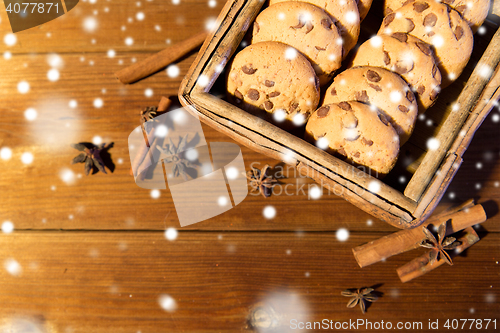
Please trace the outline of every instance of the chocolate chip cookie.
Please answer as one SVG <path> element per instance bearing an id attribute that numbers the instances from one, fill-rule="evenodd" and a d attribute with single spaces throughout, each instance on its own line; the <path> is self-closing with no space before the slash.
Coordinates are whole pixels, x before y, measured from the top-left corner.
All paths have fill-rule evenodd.
<path id="1" fill-rule="evenodd" d="M 454 81 L 462 72 L 469 60 L 472 52 L 473 44 L 473 37 L 472 32 L 466 21 L 462 18 L 460 14 L 445 4 L 436 2 L 432 0 L 423 1 L 419 0 L 407 4 L 385 17 L 382 26 L 379 31 L 379 34 L 391 34 L 395 32 L 404 32 L 412 35 L 431 45 L 434 50 L 442 76 L 442 88 L 446 87 Z"/>
<path id="2" fill-rule="evenodd" d="M 295 48 L 308 58 L 311 62 L 316 73 L 322 85 L 328 83 L 336 70 L 341 67 L 342 53 L 342 46 L 336 42 L 340 37 L 339 32 L 328 14 L 318 7 L 308 3 L 296 1 L 288 1 L 274 4 L 262 11 L 257 17 L 254 23 L 252 42 L 273 41 L 281 42 L 289 45 Z"/>
<path id="3" fill-rule="evenodd" d="M 394 72 L 402 76 L 416 94 L 419 112 L 423 112 L 435 102 L 440 91 L 441 75 L 436 63 L 432 49 L 428 45 L 417 38 L 404 33 L 395 33 L 391 35 L 382 35 L 373 37 L 361 45 L 354 58 L 352 64 L 354 66 L 367 66 L 382 67 Z"/>
<path id="4" fill-rule="evenodd" d="M 462 16 L 468 23 L 474 33 L 476 32 L 478 28 L 482 25 L 488 14 L 490 8 L 491 2 L 490 0 L 441 0 L 441 2 L 448 5 L 460 13 Z M 409 3 L 415 2 L 417 0 L 385 0 L 384 9 L 384 15 L 388 15 L 396 10 Z"/>
<path id="5" fill-rule="evenodd" d="M 250 112 L 259 114 L 258 110 L 263 110 L 272 115 L 276 123 L 281 123 L 285 128 L 289 125 L 301 126 L 305 124 L 310 115 L 317 107 L 319 100 L 319 81 L 310 63 L 302 54 L 292 47 L 278 42 L 260 42 L 246 47 L 235 56 L 228 74 L 227 90 L 230 99 L 234 104 Z"/>
<path id="6" fill-rule="evenodd" d="M 360 17 L 357 5 L 355 0 L 329 1 L 331 0 L 306 0 L 305 2 L 312 4 L 321 8 L 330 15 L 342 37 L 338 42 L 342 44 L 344 48 L 344 56 L 346 56 L 352 48 L 356 45 L 360 30 Z M 290 1 L 288 0 L 270 0 L 269 4 L 272 5 L 279 2 Z M 294 1 L 301 1 L 299 0 L 291 0 Z"/>
<path id="7" fill-rule="evenodd" d="M 390 123 L 383 114 L 365 104 L 354 101 L 350 101 L 324 105 L 313 113 L 306 126 L 306 139 L 315 141 L 318 147 L 331 151 L 346 157 L 348 161 L 364 166 L 382 175 L 387 174 L 395 164 L 399 153 L 399 137 Z"/>
<path id="8" fill-rule="evenodd" d="M 413 130 L 418 112 L 418 108 L 415 96 L 405 81 L 397 74 L 383 68 L 366 66 L 351 68 L 337 75 L 331 86 L 327 89 L 324 100 L 323 105 L 353 100 L 377 107 L 386 117 L 399 135 L 401 146 L 407 141 Z"/>

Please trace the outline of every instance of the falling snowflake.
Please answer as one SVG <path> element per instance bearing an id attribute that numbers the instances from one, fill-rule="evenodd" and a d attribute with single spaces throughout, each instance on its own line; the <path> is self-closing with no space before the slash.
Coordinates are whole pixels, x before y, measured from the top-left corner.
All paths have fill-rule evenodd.
<path id="1" fill-rule="evenodd" d="M 275 121 L 280 122 L 284 121 L 286 118 L 286 113 L 283 109 L 279 109 L 274 112 L 273 117 Z"/>
<path id="2" fill-rule="evenodd" d="M 146 15 L 142 12 L 138 12 L 136 15 L 136 19 L 139 21 L 140 21 L 144 20 L 145 16 Z"/>
<path id="3" fill-rule="evenodd" d="M 292 60 L 296 58 L 298 54 L 297 50 L 291 47 L 290 47 L 286 49 L 285 54 L 285 59 L 290 60 Z"/>
<path id="4" fill-rule="evenodd" d="M 12 151 L 11 149 L 7 147 L 2 147 L 4 148 L 0 149 L 0 158 L 3 160 L 9 160 L 12 156 Z"/>
<path id="5" fill-rule="evenodd" d="M 353 11 L 350 11 L 346 13 L 344 19 L 345 17 L 346 22 L 352 24 L 356 24 L 354 23 L 358 22 L 358 13 L 357 13 Z"/>
<path id="6" fill-rule="evenodd" d="M 128 47 L 129 46 L 133 45 L 134 41 L 132 37 L 128 37 L 125 39 L 125 43 Z"/>
<path id="7" fill-rule="evenodd" d="M 276 209 L 272 206 L 266 206 L 263 210 L 263 214 L 265 218 L 269 219 L 273 219 L 276 215 Z"/>
<path id="8" fill-rule="evenodd" d="M 427 148 L 432 151 L 439 149 L 440 145 L 440 143 L 438 139 L 436 138 L 432 138 L 427 141 Z"/>
<path id="9" fill-rule="evenodd" d="M 400 91 L 394 90 L 395 91 L 391 91 L 389 97 L 391 101 L 391 102 L 396 103 L 400 102 L 402 98 L 403 95 L 402 94 Z"/>
<path id="10" fill-rule="evenodd" d="M 349 232 L 348 230 L 344 228 L 341 228 L 337 230 L 336 235 L 337 240 L 343 242 L 347 240 L 348 240 L 349 236 Z"/>
<path id="11" fill-rule="evenodd" d="M 180 72 L 180 70 L 178 66 L 174 64 L 170 65 L 169 65 L 166 70 L 167 76 L 171 78 L 175 78 L 179 76 Z"/>
<path id="12" fill-rule="evenodd" d="M 93 102 L 93 106 L 96 108 L 101 108 L 104 104 L 103 100 L 100 98 L 95 98 Z"/>
<path id="13" fill-rule="evenodd" d="M 48 80 L 54 82 L 59 80 L 60 76 L 60 74 L 58 70 L 54 68 L 48 71 L 47 76 Z"/>
<path id="14" fill-rule="evenodd" d="M 177 239 L 178 235 L 178 231 L 174 228 L 168 228 L 165 232 L 165 238 L 170 241 Z"/>
<path id="15" fill-rule="evenodd" d="M 377 36 L 373 37 L 369 40 L 372 47 L 378 48 L 382 46 L 382 38 L 380 36 Z"/>
<path id="16" fill-rule="evenodd" d="M 14 259 L 13 258 L 9 258 L 4 261 L 4 266 L 8 273 L 14 276 L 19 276 L 22 272 L 22 268 L 20 264 Z"/>
<path id="17" fill-rule="evenodd" d="M 25 118 L 29 121 L 32 121 L 36 119 L 37 117 L 37 110 L 33 108 L 28 108 L 24 113 Z"/>
<path id="18" fill-rule="evenodd" d="M 381 190 L 381 186 L 379 182 L 375 180 L 373 181 L 371 181 L 368 186 L 368 190 L 373 193 L 377 193 Z"/>
<path id="19" fill-rule="evenodd" d="M 321 198 L 322 194 L 322 188 L 316 185 L 314 185 L 309 188 L 309 198 L 315 200 Z"/>
<path id="20" fill-rule="evenodd" d="M 21 155 L 21 159 L 22 163 L 28 165 L 32 163 L 34 159 L 34 158 L 33 154 L 29 152 L 26 152 Z"/>
<path id="21" fill-rule="evenodd" d="M 30 90 L 30 86 L 28 82 L 26 81 L 22 81 L 18 83 L 17 87 L 18 91 L 22 94 L 26 94 Z"/>
<path id="22" fill-rule="evenodd" d="M 94 145 L 98 145 L 102 144 L 102 137 L 98 136 L 94 136 L 92 140 L 92 141 Z"/>
<path id="23" fill-rule="evenodd" d="M 174 299 L 170 296 L 165 294 L 161 294 L 159 298 L 159 304 L 162 309 L 168 312 L 172 312 L 176 310 L 177 306 L 175 299 Z"/>
<path id="24" fill-rule="evenodd" d="M 60 68 L 63 66 L 64 62 L 63 60 L 58 54 L 52 53 L 47 56 L 47 63 L 53 68 Z"/>
<path id="25" fill-rule="evenodd" d="M 96 30 L 98 25 L 96 18 L 92 17 L 88 17 L 84 19 L 83 23 L 83 27 L 86 32 L 92 32 Z"/>
<path id="26" fill-rule="evenodd" d="M 223 196 L 219 197 L 217 201 L 219 206 L 223 207 L 227 205 L 228 204 L 228 200 L 227 197 Z"/>
<path id="27" fill-rule="evenodd" d="M 156 199 L 158 199 L 160 196 L 161 192 L 159 190 L 155 189 L 153 190 L 152 190 L 150 194 L 151 196 L 151 198 Z"/>
<path id="28" fill-rule="evenodd" d="M 239 176 L 239 172 L 237 168 L 235 167 L 230 167 L 225 170 L 226 171 L 226 175 L 229 180 L 233 180 L 238 178 Z"/>
<path id="29" fill-rule="evenodd" d="M 438 35 L 437 35 L 433 37 L 431 42 L 434 47 L 439 48 L 443 46 L 444 44 L 444 38 L 442 36 Z"/>
<path id="30" fill-rule="evenodd" d="M 306 120 L 304 114 L 300 113 L 298 113 L 293 117 L 293 121 L 294 125 L 299 126 L 300 126 L 304 124 Z"/>
<path id="31" fill-rule="evenodd" d="M 329 146 L 329 142 L 327 138 L 325 137 L 320 137 L 316 142 L 316 146 L 321 149 L 324 150 L 328 148 Z"/>
<path id="32" fill-rule="evenodd" d="M 209 79 L 208 76 L 202 74 L 202 75 L 199 76 L 197 82 L 199 86 L 203 88 L 207 87 L 209 83 Z"/>
<path id="33" fill-rule="evenodd" d="M 68 185 L 72 185 L 75 183 L 76 179 L 74 172 L 70 169 L 66 168 L 64 169 L 62 169 L 59 174 L 60 179 L 66 184 Z"/>
<path id="34" fill-rule="evenodd" d="M 4 42 L 7 46 L 11 46 L 15 45 L 17 41 L 17 37 L 13 33 L 9 33 L 4 36 Z"/>
<path id="35" fill-rule="evenodd" d="M 14 229 L 14 225 L 13 223 L 9 221 L 4 221 L 2 225 L 2 232 L 8 234 L 12 233 Z"/>

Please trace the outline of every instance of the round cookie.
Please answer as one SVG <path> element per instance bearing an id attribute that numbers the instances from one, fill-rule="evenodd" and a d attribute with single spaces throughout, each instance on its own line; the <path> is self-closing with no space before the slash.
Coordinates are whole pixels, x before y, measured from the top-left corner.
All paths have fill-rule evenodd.
<path id="1" fill-rule="evenodd" d="M 356 45 L 360 31 L 360 17 L 357 5 L 355 0 L 332 1 L 330 0 L 306 0 L 305 2 L 312 4 L 321 8 L 328 14 L 330 15 L 342 37 L 341 43 L 342 42 L 344 49 L 343 58 L 347 55 L 352 48 Z M 270 0 L 269 4 L 271 5 L 290 0 Z M 291 0 L 294 1 L 301 1 L 299 0 Z"/>
<path id="2" fill-rule="evenodd" d="M 352 61 L 352 66 L 367 66 L 382 67 L 397 73 L 402 76 L 416 94 L 419 112 L 423 113 L 428 108 L 434 104 L 440 90 L 441 75 L 436 63 L 433 53 L 429 45 L 423 42 L 417 38 L 404 33 L 396 33 L 389 35 L 375 36 L 361 45 Z"/>
<path id="3" fill-rule="evenodd" d="M 462 72 L 469 60 L 472 52 L 473 44 L 473 37 L 472 32 L 466 21 L 461 17 L 459 13 L 453 10 L 447 5 L 430 0 L 425 1 L 420 0 L 407 4 L 385 17 L 378 34 L 398 32 L 404 32 L 412 35 L 433 46 L 440 71 L 442 75 L 442 87 L 445 88 L 455 80 Z"/>
<path id="4" fill-rule="evenodd" d="M 491 4 L 491 0 L 442 0 L 440 1 L 448 5 L 460 13 L 462 16 L 468 23 L 474 33 L 476 32 L 478 28 L 482 25 L 488 14 Z M 417 0 L 385 0 L 384 9 L 384 15 L 388 15 L 396 10 L 409 3 L 415 2 Z"/>
<path id="5" fill-rule="evenodd" d="M 360 19 L 362 22 L 368 13 L 371 7 L 372 3 L 373 0 L 356 0 L 359 13 L 360 17 Z"/>
<path id="6" fill-rule="evenodd" d="M 292 47 L 278 42 L 260 42 L 246 47 L 235 56 L 228 73 L 227 90 L 230 98 L 237 105 L 250 112 L 261 110 L 274 114 L 275 121 L 286 127 L 304 125 L 310 115 L 316 108 L 319 102 L 319 82 L 309 61 L 299 52 Z"/>
<path id="7" fill-rule="evenodd" d="M 399 137 L 385 116 L 369 106 L 355 101 L 349 101 L 336 104 L 328 104 L 321 107 L 312 114 L 306 126 L 306 138 L 314 140 L 319 147 L 327 147 L 332 151 L 347 157 L 348 160 L 358 165 L 365 166 L 378 173 L 384 175 L 390 171 L 396 162 L 399 151 Z"/>
<path id="8" fill-rule="evenodd" d="M 262 11 L 257 17 L 254 23 L 252 42 L 273 41 L 282 42 L 295 48 L 308 58 L 311 62 L 321 84 L 326 84 L 331 78 L 336 70 L 341 67 L 342 53 L 342 46 L 336 42 L 341 37 L 336 27 L 328 14 L 318 7 L 308 3 L 295 1 L 289 1 L 275 4 Z"/>
<path id="9" fill-rule="evenodd" d="M 418 106 L 414 95 L 405 81 L 397 74 L 383 68 L 366 66 L 350 68 L 336 76 L 332 84 L 326 91 L 323 105 L 353 100 L 375 106 L 381 112 L 385 115 L 400 137 L 400 144 L 403 145 L 408 139 L 413 131 L 418 113 Z"/>

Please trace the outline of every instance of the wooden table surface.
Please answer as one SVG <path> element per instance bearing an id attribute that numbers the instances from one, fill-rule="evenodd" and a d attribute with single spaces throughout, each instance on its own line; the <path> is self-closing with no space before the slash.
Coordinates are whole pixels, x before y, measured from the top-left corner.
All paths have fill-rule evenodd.
<path id="1" fill-rule="evenodd" d="M 424 251 L 415 250 L 362 269 L 355 262 L 351 248 L 395 231 L 393 227 L 372 217 L 338 197 L 324 193 L 320 199 L 310 200 L 307 193 L 313 182 L 290 173 L 284 181 L 290 184 L 291 195 L 275 195 L 266 199 L 251 194 L 234 209 L 204 222 L 181 228 L 169 191 L 160 191 L 160 198 L 152 198 L 151 191 L 139 188 L 129 174 L 128 135 L 139 123 L 139 112 L 143 107 L 156 105 L 161 96 L 176 95 L 178 87 L 195 56 L 191 54 L 177 63 L 180 75 L 170 78 L 164 70 L 133 85 L 122 85 L 114 78 L 114 72 L 172 44 L 183 40 L 211 24 L 224 4 L 221 0 L 188 0 L 172 1 L 150 0 L 82 0 L 74 9 L 58 19 L 12 36 L 6 13 L 0 5 L 0 79 L 0 147 L 11 149 L 12 155 L 2 152 L 0 186 L 0 221 L 6 232 L 11 221 L 15 231 L 0 234 L 0 332 L 237 332 L 250 330 L 249 318 L 263 318 L 257 307 L 272 315 L 277 324 L 286 327 L 290 320 L 347 322 L 359 320 L 398 323 L 423 322 L 422 328 L 409 331 L 431 331 L 428 324 L 437 320 L 442 331 L 447 319 L 460 321 L 458 331 L 494 331 L 493 326 L 469 329 L 470 323 L 462 330 L 462 319 L 492 319 L 500 328 L 500 217 L 497 206 L 500 200 L 500 152 L 499 109 L 495 108 L 485 120 L 464 157 L 464 162 L 437 210 L 474 198 L 485 204 L 490 218 L 479 229 L 482 240 L 457 258 L 453 267 L 444 266 L 409 283 L 401 284 L 395 270 Z M 100 140 L 115 143 L 110 153 L 115 166 L 113 173 L 84 176 L 82 164 L 70 165 L 77 152 L 70 143 Z M 340 295 L 342 289 L 375 286 L 382 297 L 370 306 L 366 314 L 346 307 L 348 299 Z M 280 163 L 242 147 L 246 167 Z M 208 141 L 231 141 L 209 127 L 203 126 Z M 275 207 L 276 216 L 270 220 L 263 216 L 263 209 L 268 206 Z M 168 241 L 164 232 L 169 228 L 177 229 L 177 238 Z M 349 232 L 348 240 L 340 241 L 336 232 L 343 228 Z M 25 110 L 36 109 L 36 119 L 26 118 Z M 29 91 L 23 91 L 21 81 L 29 84 Z M 370 327 L 360 326 L 358 331 L 371 331 Z"/>

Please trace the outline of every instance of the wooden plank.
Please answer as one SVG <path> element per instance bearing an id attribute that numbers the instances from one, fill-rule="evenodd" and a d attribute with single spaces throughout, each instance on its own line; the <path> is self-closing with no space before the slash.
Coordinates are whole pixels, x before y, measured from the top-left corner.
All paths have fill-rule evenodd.
<path id="1" fill-rule="evenodd" d="M 0 44 L 0 54 L 7 50 L 14 54 L 65 53 L 94 53 L 104 57 L 109 48 L 115 50 L 118 55 L 128 52 L 138 52 L 143 53 L 142 57 L 161 50 L 167 46 L 168 41 L 173 44 L 186 39 L 195 33 L 203 31 L 217 16 L 226 1 L 217 1 L 213 2 L 192 0 L 182 0 L 176 4 L 172 1 L 149 1 L 122 0 L 118 1 L 80 1 L 75 8 L 63 16 L 37 27 L 17 33 L 17 43 L 10 47 L 4 44 Z M 6 11 L 2 10 L 0 14 L 0 30 L 2 36 L 12 32 Z M 144 20 L 138 20 L 136 15 L 140 12 L 144 14 Z M 124 41 L 129 37 L 133 39 L 133 43 L 129 45 Z M 95 29 L 87 29 L 93 27 L 92 21 L 96 23 Z"/>
<path id="2" fill-rule="evenodd" d="M 336 321 L 364 319 L 372 321 L 423 321 L 423 332 L 432 332 L 426 326 L 429 320 L 439 320 L 442 332 L 445 320 L 464 318 L 490 318 L 500 320 L 499 287 L 496 283 L 500 271 L 498 245 L 500 237 L 497 233 L 488 234 L 467 251 L 467 256 L 456 258 L 454 267 L 442 267 L 406 284 L 400 283 L 395 269 L 425 251 L 416 250 L 362 270 L 358 268 L 350 250 L 353 246 L 377 237 L 369 234 L 352 234 L 348 241 L 341 243 L 337 241 L 334 233 L 243 233 L 181 232 L 175 241 L 167 241 L 161 232 L 20 232 L 1 236 L 0 262 L 6 263 L 11 273 L 16 273 L 16 261 L 21 267 L 19 275 L 12 275 L 4 268 L 0 270 L 0 327 L 11 330 L 24 321 L 45 332 L 237 332 L 245 330 L 250 310 L 257 304 L 273 304 L 282 317 L 304 316 L 307 309 L 309 320 L 318 321 L 327 318 Z M 358 308 L 346 309 L 348 299 L 339 295 L 342 289 L 374 285 L 383 295 L 363 316 Z M 171 312 L 164 311 L 159 304 L 160 295 L 170 295 L 178 306 Z M 288 311 L 276 300 L 289 301 L 294 294 L 298 302 Z"/>

